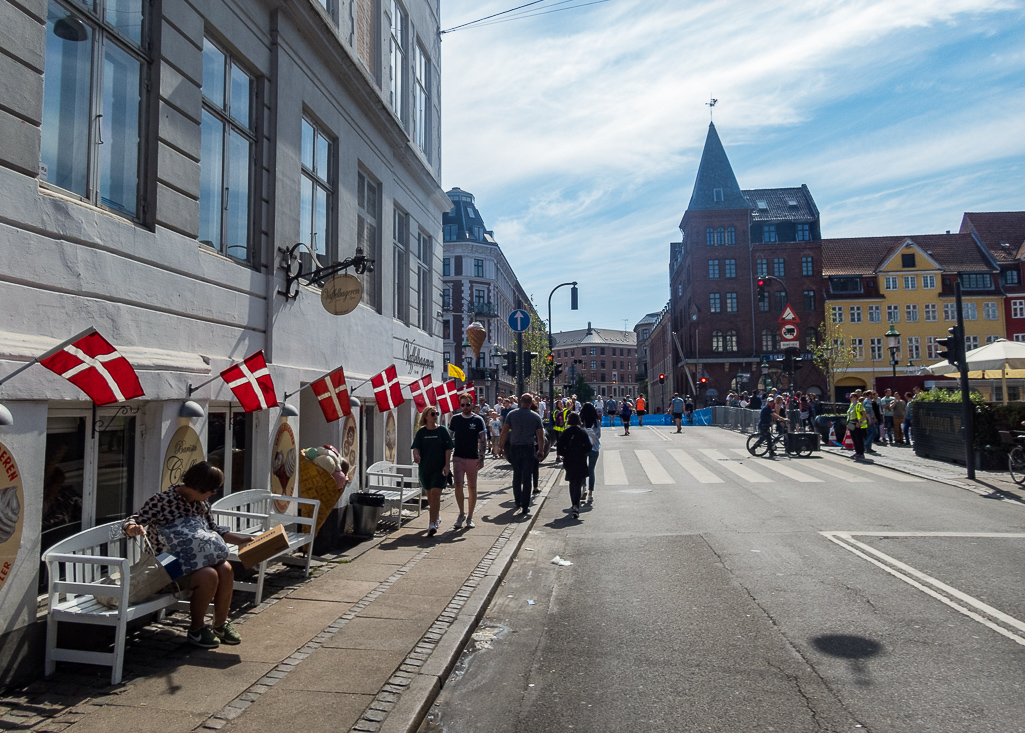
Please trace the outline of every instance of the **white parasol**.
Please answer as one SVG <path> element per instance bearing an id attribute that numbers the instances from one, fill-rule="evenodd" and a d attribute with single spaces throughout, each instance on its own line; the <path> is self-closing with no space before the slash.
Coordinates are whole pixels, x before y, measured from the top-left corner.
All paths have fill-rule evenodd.
<path id="1" fill-rule="evenodd" d="M 999 339 L 991 343 L 965 353 L 970 378 L 995 378 L 998 373 L 1002 381 L 1004 403 L 1007 403 L 1006 377 L 1014 377 L 1025 376 L 1025 372 L 1017 374 L 1011 372 L 1025 370 L 1025 343 Z M 926 367 L 926 371 L 934 375 L 957 374 L 958 368 L 944 361 Z"/>

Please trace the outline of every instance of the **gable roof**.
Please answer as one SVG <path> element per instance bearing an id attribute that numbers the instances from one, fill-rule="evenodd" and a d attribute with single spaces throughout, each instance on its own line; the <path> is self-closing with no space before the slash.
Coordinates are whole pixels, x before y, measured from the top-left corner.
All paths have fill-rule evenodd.
<path id="1" fill-rule="evenodd" d="M 822 239 L 822 270 L 824 276 L 843 276 L 874 275 L 890 257 L 892 252 L 901 247 L 909 240 L 916 244 L 939 264 L 947 272 L 994 272 L 997 268 L 970 233 L 953 234 Z"/>
<path id="2" fill-rule="evenodd" d="M 974 233 L 978 239 L 998 262 L 1012 262 L 1022 258 L 1025 253 L 1025 212 L 964 212 L 960 233 Z"/>
<path id="3" fill-rule="evenodd" d="M 620 347 L 636 348 L 637 334 L 633 331 L 624 331 L 611 329 L 591 328 L 560 332 L 553 334 L 557 348 L 573 346 L 585 343 L 590 344 L 599 344 Z"/>
<path id="4" fill-rule="evenodd" d="M 806 185 L 799 187 L 742 190 L 743 194 L 749 202 L 752 209 L 752 222 L 778 222 L 779 221 L 812 222 L 818 219 L 818 210 Z M 766 208 L 761 208 L 760 202 L 764 202 Z"/>
<path id="5" fill-rule="evenodd" d="M 748 209 L 752 207 L 741 191 L 738 183 L 714 125 L 710 123 L 691 198 L 687 210 L 721 210 Z M 722 200 L 716 200 L 715 190 L 722 190 Z"/>

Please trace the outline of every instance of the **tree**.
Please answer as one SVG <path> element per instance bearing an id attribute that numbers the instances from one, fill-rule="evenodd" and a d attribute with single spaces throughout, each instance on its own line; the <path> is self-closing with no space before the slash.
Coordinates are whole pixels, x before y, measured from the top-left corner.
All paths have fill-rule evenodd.
<path id="1" fill-rule="evenodd" d="M 582 374 L 578 374 L 577 379 L 574 385 L 574 391 L 579 402 L 584 403 L 593 401 L 594 397 L 594 390 L 586 381 Z"/>
<path id="2" fill-rule="evenodd" d="M 523 346 L 524 352 L 533 352 L 539 354 L 533 361 L 531 376 L 525 380 L 525 387 L 528 392 L 543 393 L 554 368 L 554 364 L 549 364 L 548 355 L 550 351 L 547 329 L 545 323 L 538 315 L 535 308 L 531 309 L 531 324 L 523 334 Z"/>
<path id="3" fill-rule="evenodd" d="M 834 322 L 829 317 L 823 322 L 820 332 L 820 337 L 809 349 L 813 356 L 813 362 L 826 375 L 827 393 L 830 402 L 835 400 L 833 385 L 844 377 L 851 366 L 856 356 L 856 351 L 848 345 L 848 341 L 844 333 L 843 324 Z"/>

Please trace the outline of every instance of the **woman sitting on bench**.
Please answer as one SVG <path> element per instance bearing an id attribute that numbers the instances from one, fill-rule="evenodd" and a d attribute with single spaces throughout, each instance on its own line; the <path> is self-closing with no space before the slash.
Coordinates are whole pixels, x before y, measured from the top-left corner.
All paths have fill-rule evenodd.
<path id="1" fill-rule="evenodd" d="M 227 527 L 215 524 L 211 516 L 209 498 L 223 486 L 224 477 L 221 470 L 204 460 L 190 467 L 182 477 L 182 483 L 149 498 L 137 513 L 127 518 L 122 527 L 129 537 L 148 536 L 157 553 L 168 552 L 176 556 L 187 574 L 175 582 L 191 591 L 190 605 L 191 623 L 187 638 L 189 643 L 204 648 L 213 648 L 221 644 L 238 644 L 242 640 L 227 616 L 233 589 L 233 569 L 227 560 L 229 553 L 227 542 L 242 546 L 252 541 L 252 537 L 230 532 Z M 212 628 L 205 624 L 205 617 L 211 600 L 214 604 L 214 624 Z"/>

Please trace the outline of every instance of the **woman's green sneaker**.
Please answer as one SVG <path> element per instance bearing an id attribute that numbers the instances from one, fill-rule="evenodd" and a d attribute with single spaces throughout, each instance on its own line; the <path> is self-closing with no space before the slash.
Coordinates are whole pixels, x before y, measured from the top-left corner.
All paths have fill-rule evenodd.
<path id="1" fill-rule="evenodd" d="M 221 643 L 229 645 L 236 645 L 241 643 L 241 638 L 230 620 L 226 620 L 222 626 L 218 627 L 211 627 L 213 633 Z"/>
<path id="2" fill-rule="evenodd" d="M 208 626 L 206 626 L 196 631 L 189 631 L 187 634 L 187 641 L 192 645 L 203 648 L 215 648 L 219 646 L 219 642 L 217 637 Z"/>

